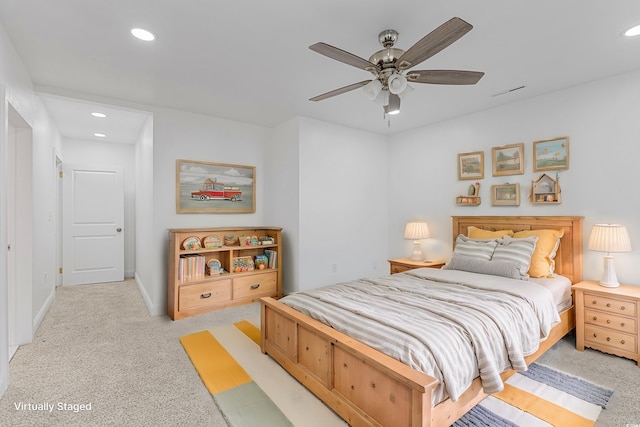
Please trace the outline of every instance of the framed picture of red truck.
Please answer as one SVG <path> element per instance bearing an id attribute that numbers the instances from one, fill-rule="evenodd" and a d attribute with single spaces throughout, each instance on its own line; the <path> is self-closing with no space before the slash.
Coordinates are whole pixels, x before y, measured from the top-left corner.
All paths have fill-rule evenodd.
<path id="1" fill-rule="evenodd" d="M 255 167 L 239 165 L 186 160 L 176 160 L 176 213 L 248 213 L 255 212 Z"/>

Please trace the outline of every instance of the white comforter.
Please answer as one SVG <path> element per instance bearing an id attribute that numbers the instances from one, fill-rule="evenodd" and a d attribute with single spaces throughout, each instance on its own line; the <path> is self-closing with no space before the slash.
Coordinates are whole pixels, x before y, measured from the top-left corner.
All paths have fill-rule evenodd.
<path id="1" fill-rule="evenodd" d="M 426 268 L 374 279 L 362 279 L 289 295 L 280 301 L 416 369 L 435 377 L 440 383 L 432 399 L 433 406 L 449 396 L 455 401 L 477 376 L 481 377 L 484 390 L 489 394 L 504 389 L 499 374 L 509 367 L 520 371 L 527 369 L 524 357 L 536 351 L 541 340 L 546 338 L 553 325 L 560 320 L 550 292 L 537 283 L 453 270 L 439 270 Z"/>

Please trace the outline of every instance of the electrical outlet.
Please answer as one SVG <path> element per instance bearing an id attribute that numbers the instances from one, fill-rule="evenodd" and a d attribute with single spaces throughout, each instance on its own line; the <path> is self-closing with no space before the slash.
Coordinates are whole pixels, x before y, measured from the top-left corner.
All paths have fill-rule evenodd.
<path id="1" fill-rule="evenodd" d="M 331 271 L 334 273 L 338 272 L 337 271 L 337 264 L 333 263 L 335 264 L 332 264 Z"/>

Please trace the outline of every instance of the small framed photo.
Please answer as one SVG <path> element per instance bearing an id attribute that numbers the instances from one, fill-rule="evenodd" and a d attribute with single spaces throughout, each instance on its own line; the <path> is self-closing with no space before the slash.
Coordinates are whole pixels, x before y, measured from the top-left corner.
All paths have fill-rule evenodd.
<path id="1" fill-rule="evenodd" d="M 519 143 L 498 147 L 492 147 L 492 158 L 493 176 L 497 176 L 516 175 L 524 173 L 524 163 L 523 156 L 524 152 L 523 143 Z"/>
<path id="2" fill-rule="evenodd" d="M 476 180 L 484 178 L 484 152 L 482 151 L 476 152 L 462 153 L 458 154 L 458 174 L 459 180 Z"/>
<path id="3" fill-rule="evenodd" d="M 569 169 L 569 137 L 559 137 L 550 139 L 535 141 L 533 143 L 533 172 L 553 170 L 560 170 Z"/>
<path id="4" fill-rule="evenodd" d="M 491 190 L 492 206 L 520 206 L 520 188 L 519 184 L 505 184 L 503 185 L 492 185 Z"/>

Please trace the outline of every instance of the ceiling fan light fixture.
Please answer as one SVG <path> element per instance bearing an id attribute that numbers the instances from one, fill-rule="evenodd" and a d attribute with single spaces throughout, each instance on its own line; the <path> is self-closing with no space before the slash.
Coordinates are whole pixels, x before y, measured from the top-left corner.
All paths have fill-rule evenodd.
<path id="1" fill-rule="evenodd" d="M 394 94 L 389 94 L 389 99 L 388 104 L 383 107 L 385 114 L 390 115 L 396 115 L 400 113 L 400 98 L 398 95 Z"/>
<path id="2" fill-rule="evenodd" d="M 406 99 L 409 94 L 414 91 L 414 88 L 411 86 L 407 84 L 405 89 L 400 93 L 398 95 L 402 100 Z"/>
<path id="3" fill-rule="evenodd" d="M 374 101 L 382 89 L 382 84 L 379 79 L 374 79 L 363 87 L 362 89 L 364 94 L 372 101 Z"/>
<path id="4" fill-rule="evenodd" d="M 407 81 L 406 77 L 398 73 L 393 73 L 388 79 L 388 83 L 389 91 L 394 94 L 399 94 L 403 92 L 407 87 Z"/>
<path id="5" fill-rule="evenodd" d="M 632 37 L 640 35 L 640 25 L 636 25 L 636 26 L 630 28 L 624 32 L 624 35 L 628 37 Z"/>

